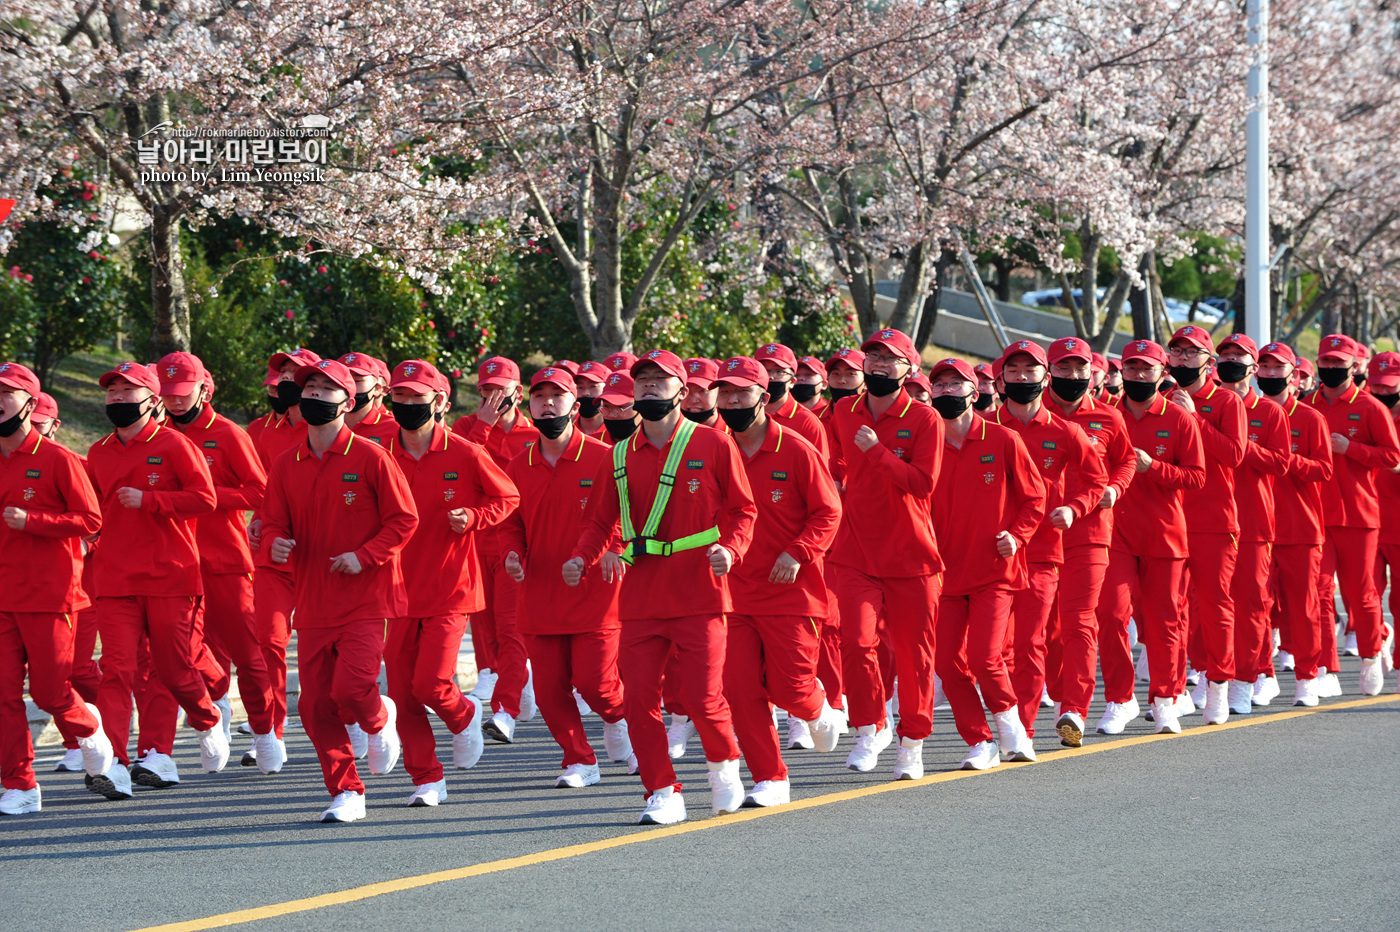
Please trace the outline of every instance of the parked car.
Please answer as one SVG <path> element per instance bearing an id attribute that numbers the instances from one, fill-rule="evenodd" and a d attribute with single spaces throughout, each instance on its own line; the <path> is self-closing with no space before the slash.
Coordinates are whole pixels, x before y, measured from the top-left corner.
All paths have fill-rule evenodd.
<path id="1" fill-rule="evenodd" d="M 1021 303 L 1034 307 L 1065 307 L 1062 288 L 1052 288 L 1024 293 L 1021 297 Z M 1082 307 L 1083 289 L 1072 289 L 1071 294 L 1076 306 Z M 1102 300 L 1106 293 L 1106 289 L 1100 288 L 1096 290 L 1098 300 Z"/>

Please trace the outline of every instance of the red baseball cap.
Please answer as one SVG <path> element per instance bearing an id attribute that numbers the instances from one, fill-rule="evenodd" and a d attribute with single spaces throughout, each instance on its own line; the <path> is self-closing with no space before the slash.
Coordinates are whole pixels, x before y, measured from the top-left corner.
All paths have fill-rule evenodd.
<path id="1" fill-rule="evenodd" d="M 324 359 L 310 366 L 304 366 L 298 369 L 294 376 L 296 383 L 304 388 L 308 380 L 313 376 L 318 374 L 326 377 L 339 387 L 346 391 L 352 399 L 356 392 L 353 373 L 345 366 L 337 360 L 329 359 Z"/>
<path id="2" fill-rule="evenodd" d="M 1324 337 L 1320 344 L 1318 356 L 1319 364 L 1322 359 L 1334 356 L 1340 357 L 1345 356 L 1358 357 L 1359 353 L 1358 344 L 1351 338 L 1343 334 L 1335 334 Z"/>
<path id="3" fill-rule="evenodd" d="M 1077 359 L 1093 365 L 1098 354 L 1092 353 L 1089 345 L 1085 340 L 1075 337 L 1067 337 L 1053 341 L 1048 348 L 1047 359 L 1049 363 L 1057 363 L 1066 359 Z"/>
<path id="4" fill-rule="evenodd" d="M 797 359 L 793 351 L 785 345 L 778 343 L 769 343 L 760 347 L 753 357 L 761 361 L 767 360 L 777 363 L 783 368 L 795 372 L 798 364 Z"/>
<path id="5" fill-rule="evenodd" d="M 1368 360 L 1371 356 L 1371 350 L 1367 345 L 1359 341 L 1355 341 L 1358 357 L 1362 360 Z"/>
<path id="6" fill-rule="evenodd" d="M 1311 361 L 1303 357 L 1297 357 L 1296 362 L 1297 368 L 1307 375 L 1312 377 L 1316 376 L 1315 368 Z"/>
<path id="7" fill-rule="evenodd" d="M 7 362 L 0 365 L 0 385 L 15 389 L 24 391 L 37 398 L 41 393 L 41 387 L 39 379 L 29 368 L 17 363 Z M 105 388 L 106 382 L 100 382 Z"/>
<path id="8" fill-rule="evenodd" d="M 403 361 L 396 365 L 389 380 L 390 388 L 404 388 L 422 394 L 448 390 L 447 380 L 434 365 L 424 360 L 413 359 Z"/>
<path id="9" fill-rule="evenodd" d="M 47 393 L 41 391 L 36 396 L 37 404 L 30 418 L 35 419 L 53 419 L 59 417 L 59 408 L 54 398 Z"/>
<path id="10" fill-rule="evenodd" d="M 627 352 L 617 352 L 606 357 L 603 361 L 604 366 L 613 371 L 626 371 L 630 373 L 632 366 L 637 361 L 637 356 Z"/>
<path id="11" fill-rule="evenodd" d="M 1178 329 L 1172 336 L 1168 342 L 1168 346 L 1177 341 L 1182 340 L 1211 354 L 1215 354 L 1215 348 L 1208 331 L 1193 325 L 1187 325 Z"/>
<path id="12" fill-rule="evenodd" d="M 287 361 L 293 361 L 302 367 L 314 365 L 321 361 L 321 356 L 310 350 L 303 347 L 290 352 L 280 352 L 275 354 L 269 359 L 268 373 L 275 384 L 281 368 Z"/>
<path id="13" fill-rule="evenodd" d="M 798 361 L 798 370 L 805 368 L 811 372 L 820 376 L 824 379 L 827 374 L 826 366 L 818 359 L 809 355 L 801 357 Z"/>
<path id="14" fill-rule="evenodd" d="M 950 357 L 936 362 L 933 366 L 927 377 L 930 383 L 945 371 L 954 371 L 962 378 L 970 382 L 975 387 L 979 381 L 978 374 L 970 364 L 961 359 Z"/>
<path id="15" fill-rule="evenodd" d="M 1030 355 L 1039 365 L 1048 367 L 1048 361 L 1045 349 L 1035 342 L 1027 340 L 1014 341 L 1007 346 L 1001 357 L 1003 366 L 1012 356 L 1022 353 Z"/>
<path id="16" fill-rule="evenodd" d="M 891 329 L 883 329 L 875 333 L 861 345 L 861 350 L 866 352 L 870 347 L 878 345 L 886 348 L 905 359 L 913 368 L 919 368 L 921 364 L 920 356 L 910 337 L 899 330 Z"/>
<path id="17" fill-rule="evenodd" d="M 758 386 L 766 391 L 769 383 L 768 370 L 753 357 L 736 356 L 729 359 L 721 366 L 715 380 L 716 384 L 723 383 L 743 388 Z"/>
<path id="18" fill-rule="evenodd" d="M 360 376 L 379 377 L 380 373 L 378 367 L 380 361 L 367 354 L 352 351 L 341 356 L 338 361 L 347 367 L 353 373 Z"/>
<path id="19" fill-rule="evenodd" d="M 610 371 L 603 363 L 592 361 L 586 361 L 579 366 L 575 376 L 576 383 L 580 381 L 589 381 L 602 383 Z"/>
<path id="20" fill-rule="evenodd" d="M 1153 341 L 1145 340 L 1137 340 L 1128 344 L 1124 349 L 1121 357 L 1123 364 L 1138 359 L 1142 359 L 1152 363 L 1166 365 L 1168 360 L 1168 354 L 1162 346 Z"/>
<path id="21" fill-rule="evenodd" d="M 113 380 L 121 378 L 135 385 L 148 388 L 154 393 L 159 394 L 160 382 L 155 371 L 145 365 L 131 361 L 120 363 L 99 378 L 98 384 L 105 389 Z M 5 380 L 4 367 L 17 365 L 8 363 L 0 366 L 0 383 Z M 39 386 L 37 379 L 33 382 L 35 390 L 30 394 L 37 394 Z"/>
<path id="22" fill-rule="evenodd" d="M 1265 345 L 1259 352 L 1256 358 L 1261 362 L 1267 357 L 1283 363 L 1296 365 L 1298 361 L 1296 354 L 1292 348 L 1285 344 L 1274 342 Z"/>
<path id="23" fill-rule="evenodd" d="M 520 382 L 521 374 L 518 366 L 514 361 L 502 356 L 493 356 L 482 362 L 478 369 L 478 393 L 482 392 L 502 388 L 510 382 Z"/>
<path id="24" fill-rule="evenodd" d="M 617 371 L 610 374 L 604 382 L 604 389 L 599 398 L 615 405 L 623 406 L 634 402 L 634 380 L 628 372 Z"/>
<path id="25" fill-rule="evenodd" d="M 668 375 L 679 379 L 684 383 L 688 376 L 686 367 L 680 358 L 674 353 L 660 349 L 653 349 L 635 359 L 628 370 L 635 380 L 638 368 L 648 364 L 654 364 L 658 366 Z"/>
<path id="26" fill-rule="evenodd" d="M 1370 359 L 1367 369 L 1367 376 L 1368 384 L 1373 388 L 1378 385 L 1393 387 L 1400 385 L 1400 353 L 1388 351 L 1378 353 Z"/>
<path id="27" fill-rule="evenodd" d="M 556 360 L 555 365 L 568 371 L 572 377 L 576 378 L 579 370 L 579 365 L 571 360 L 566 359 Z"/>
<path id="28" fill-rule="evenodd" d="M 707 390 L 712 387 L 720 367 L 711 359 L 699 357 L 685 359 L 684 365 L 687 372 L 686 379 L 686 385 L 698 385 L 702 391 Z"/>
<path id="29" fill-rule="evenodd" d="M 1108 373 L 1108 361 L 1102 354 L 1095 352 L 1091 354 L 1091 369 Z"/>
<path id="30" fill-rule="evenodd" d="M 914 384 L 920 386 L 927 392 L 931 393 L 932 387 L 929 378 L 920 370 L 908 378 L 906 384 Z"/>
<path id="31" fill-rule="evenodd" d="M 1121 371 L 1122 367 L 1120 359 L 1116 358 L 1107 358 L 1107 372 Z"/>
<path id="32" fill-rule="evenodd" d="M 991 362 L 990 367 L 991 377 L 994 381 L 1001 378 L 1003 370 L 1004 364 L 1002 357 L 998 357 Z M 974 373 L 979 370 L 974 369 Z"/>
<path id="33" fill-rule="evenodd" d="M 852 348 L 844 348 L 835 352 L 825 363 L 828 370 L 838 364 L 843 364 L 853 369 L 861 370 L 865 356 L 861 350 Z"/>
<path id="34" fill-rule="evenodd" d="M 1227 345 L 1237 346 L 1257 362 L 1259 358 L 1259 350 L 1254 340 L 1245 333 L 1232 333 L 1220 342 L 1221 350 Z"/>
<path id="35" fill-rule="evenodd" d="M 165 356 L 157 363 L 156 368 L 160 381 L 160 394 L 181 396 L 190 394 L 196 385 L 207 380 L 207 373 L 201 360 L 189 353 L 181 352 L 173 352 Z"/>
<path id="36" fill-rule="evenodd" d="M 994 380 L 1000 371 L 990 364 L 984 363 L 973 367 L 974 374 L 980 377 L 990 380 Z"/>
<path id="37" fill-rule="evenodd" d="M 572 374 L 560 364 L 538 370 L 532 377 L 530 381 L 530 390 L 541 384 L 550 384 L 571 394 L 577 394 L 577 387 Z"/>

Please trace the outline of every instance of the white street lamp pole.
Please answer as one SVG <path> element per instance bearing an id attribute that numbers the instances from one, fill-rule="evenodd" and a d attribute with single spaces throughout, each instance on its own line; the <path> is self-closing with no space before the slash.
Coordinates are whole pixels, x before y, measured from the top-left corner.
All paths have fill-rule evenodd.
<path id="1" fill-rule="evenodd" d="M 1247 42 L 1251 59 L 1247 82 L 1246 220 L 1245 225 L 1245 330 L 1261 347 L 1272 339 L 1269 288 L 1270 264 L 1269 235 L 1268 86 L 1268 0 L 1247 0 Z"/>

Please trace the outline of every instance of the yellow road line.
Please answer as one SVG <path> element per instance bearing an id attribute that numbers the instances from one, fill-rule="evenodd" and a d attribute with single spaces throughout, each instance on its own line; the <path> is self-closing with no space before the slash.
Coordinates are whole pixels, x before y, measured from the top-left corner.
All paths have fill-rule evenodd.
<path id="1" fill-rule="evenodd" d="M 582 855 L 707 830 L 856 799 L 1019 769 L 1037 764 L 1009 763 L 988 771 L 950 771 L 927 776 L 917 781 L 896 781 L 802 799 L 781 807 L 746 810 L 701 821 L 690 822 L 463 867 L 386 881 L 287 902 L 140 929 L 134 932 L 194 932 L 293 914 L 353 902 L 377 896 L 577 857 Z M 1323 712 L 1333 712 L 1394 702 L 1400 696 L 1388 695 L 1265 715 L 1233 718 L 1224 725 L 1192 728 L 1179 735 L 1170 734 L 1135 736 L 1052 752 L 1041 756 L 1039 763 L 1043 764 L 1121 748 L 1188 737 L 1219 734 L 1232 729 L 1291 720 Z"/>

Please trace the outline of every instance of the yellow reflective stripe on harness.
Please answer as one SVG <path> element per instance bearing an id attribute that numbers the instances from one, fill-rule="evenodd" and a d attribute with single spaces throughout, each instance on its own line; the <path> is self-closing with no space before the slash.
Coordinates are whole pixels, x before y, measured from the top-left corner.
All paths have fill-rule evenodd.
<path id="1" fill-rule="evenodd" d="M 696 424 L 683 418 L 673 439 L 659 478 L 657 493 L 641 533 L 637 534 L 631 517 L 627 478 L 626 459 L 627 441 L 613 447 L 614 476 L 619 498 L 621 532 L 625 543 L 621 558 L 630 565 L 638 554 L 668 556 L 675 552 L 698 548 L 719 541 L 719 532 L 717 527 L 683 537 L 675 541 L 659 541 L 654 538 L 669 500 L 680 464 Z"/>

